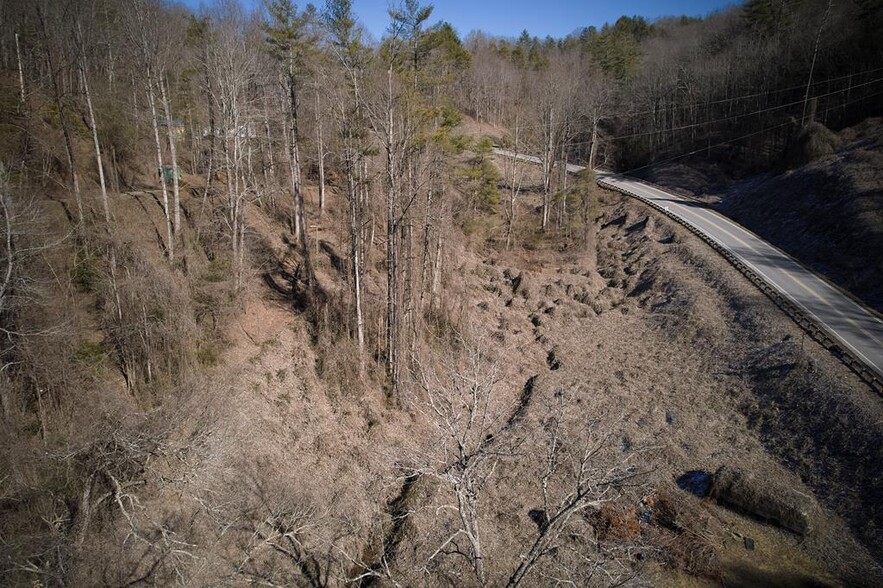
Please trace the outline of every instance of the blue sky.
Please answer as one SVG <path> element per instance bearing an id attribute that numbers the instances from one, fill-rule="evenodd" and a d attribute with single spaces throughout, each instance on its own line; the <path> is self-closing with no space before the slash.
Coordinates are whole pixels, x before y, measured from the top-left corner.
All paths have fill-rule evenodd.
<path id="1" fill-rule="evenodd" d="M 622 15 L 640 15 L 649 19 L 671 15 L 703 16 L 712 11 L 726 6 L 742 3 L 737 0 L 443 0 L 427 1 L 422 4 L 431 3 L 434 7 L 431 23 L 443 20 L 450 22 L 463 37 L 473 30 L 482 30 L 490 34 L 515 37 L 524 29 L 537 36 L 563 37 L 579 28 L 591 25 L 600 26 L 606 22 L 612 22 Z M 376 38 L 382 36 L 388 23 L 389 0 L 354 0 L 354 9 L 360 20 Z M 182 0 L 185 5 L 197 8 L 201 2 L 211 6 L 212 0 Z M 261 0 L 238 0 L 246 7 L 260 5 Z M 322 6 L 325 0 L 311 0 L 318 6 Z M 308 3 L 302 0 L 297 5 L 302 6 Z"/>

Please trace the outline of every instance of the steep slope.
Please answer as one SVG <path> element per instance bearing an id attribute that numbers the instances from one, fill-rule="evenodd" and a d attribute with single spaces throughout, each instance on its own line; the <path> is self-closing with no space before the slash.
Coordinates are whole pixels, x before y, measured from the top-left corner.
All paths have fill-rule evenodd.
<path id="1" fill-rule="evenodd" d="M 763 295 L 703 243 L 639 203 L 608 193 L 591 204 L 589 239 L 540 234 L 536 178 L 527 177 L 513 249 L 499 247 L 499 214 L 473 214 L 468 238 L 456 223 L 449 227 L 440 303 L 425 319 L 400 396 L 386 394 L 381 352 L 369 348 L 362 357 L 348 332 L 345 201 L 333 188 L 321 219 L 309 192 L 312 255 L 320 294 L 303 295 L 303 252 L 291 241 L 288 204 L 249 203 L 242 288 L 233 285 L 222 194 L 210 195 L 203 209 L 199 178 L 191 177 L 182 201 L 186 221 L 175 265 L 164 257 L 160 198 L 152 177 L 132 171 L 132 190 L 113 194 L 114 223 L 56 243 L 38 267 L 45 293 L 28 313 L 65 327 L 22 340 L 30 378 L 18 383 L 0 440 L 0 494 L 3 585 L 351 585 L 504 585 L 538 552 L 523 578 L 527 586 L 552 577 L 603 584 L 635 577 L 659 584 L 876 585 L 880 580 L 882 405 L 851 372 L 809 339 Z M 676 481 L 688 470 L 716 471 L 722 466 L 742 472 L 769 502 L 796 511 L 792 500 L 808 506 L 796 533 L 759 517 L 764 507 L 744 514 L 681 490 Z M 43 201 L 48 236 L 68 234 L 71 195 L 60 188 Z M 384 297 L 384 266 L 376 246 L 365 270 L 365 296 L 378 307 Z M 576 487 L 587 494 L 566 520 L 555 517 Z M 456 206 L 463 195 L 452 189 L 444 195 Z M 370 328 L 382 331 L 377 312 Z"/>
<path id="2" fill-rule="evenodd" d="M 632 549 L 649 559 L 637 573 L 661 583 L 686 581 L 682 569 L 705 581 L 873 585 L 882 572 L 872 563 L 880 552 L 878 454 L 883 443 L 881 404 L 837 361 L 810 341 L 755 288 L 700 242 L 638 204 L 614 194 L 602 200 L 596 250 L 479 255 L 461 252 L 458 316 L 499 365 L 493 397 L 495 420 L 489 427 L 500 450 L 500 461 L 477 490 L 487 580 L 504 583 L 534 538 L 541 511 L 549 424 L 559 418 L 562 443 L 602 442 L 591 469 L 634 468 L 632 481 L 605 510 L 591 509 L 568 528 L 599 541 L 593 560 L 606 567 L 628 565 L 620 550 Z M 335 351 L 312 346 L 307 321 L 275 289 L 253 287 L 227 335 L 231 345 L 188 403 L 163 450 L 163 465 L 155 467 L 130 519 L 119 516 L 92 538 L 96 553 L 107 552 L 95 569 L 124 583 L 145 574 L 157 579 L 180 574 L 194 584 L 248 581 L 286 582 L 292 574 L 303 579 L 373 578 L 415 585 L 476 585 L 464 559 L 438 550 L 458 524 L 450 486 L 430 472 L 442 437 L 426 418 L 426 400 L 417 389 L 407 394 L 400 409 L 389 406 L 378 389 L 330 372 L 319 378 L 315 368 Z M 723 465 L 741 470 L 767 486 L 812 497 L 811 533 L 803 537 L 692 497 L 673 483 L 685 470 L 715 470 Z M 171 536 L 168 553 L 155 538 L 138 549 L 123 547 L 134 526 L 144 531 L 158 527 Z M 675 509 L 677 524 L 638 516 L 645 497 Z M 562 564 L 569 575 L 586 572 L 576 560 L 540 560 L 533 574 L 550 573 Z M 257 211 L 251 216 L 256 238 L 272 243 L 277 226 Z M 552 496 L 566 488 L 567 477 L 559 472 L 547 484 Z M 288 248 L 279 241 L 268 249 L 284 260 Z"/>

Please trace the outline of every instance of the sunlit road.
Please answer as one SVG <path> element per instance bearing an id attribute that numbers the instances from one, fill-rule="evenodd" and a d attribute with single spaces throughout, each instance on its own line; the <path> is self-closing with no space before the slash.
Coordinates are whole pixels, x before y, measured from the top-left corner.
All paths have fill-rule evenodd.
<path id="1" fill-rule="evenodd" d="M 883 320 L 871 311 L 823 279 L 791 257 L 731 220 L 700 203 L 629 177 L 598 172 L 598 182 L 601 186 L 623 192 L 647 202 L 699 231 L 731 255 L 781 296 L 792 303 L 829 336 L 831 340 L 865 366 L 864 377 L 868 380 L 877 380 L 872 384 L 879 390 L 883 390 Z M 533 163 L 540 163 L 539 158 L 519 154 L 518 159 Z M 568 163 L 568 172 L 576 173 L 585 168 Z M 496 149 L 497 154 L 512 158 L 514 153 Z"/>

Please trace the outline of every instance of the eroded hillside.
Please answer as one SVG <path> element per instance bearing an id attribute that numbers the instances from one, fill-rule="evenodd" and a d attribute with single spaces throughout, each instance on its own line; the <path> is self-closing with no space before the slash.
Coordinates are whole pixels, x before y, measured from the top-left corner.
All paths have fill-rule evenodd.
<path id="1" fill-rule="evenodd" d="M 621 170 L 698 155 L 722 178 L 720 159 L 766 171 L 781 158 L 815 154 L 815 162 L 788 174 L 739 185 L 723 205 L 750 225 L 814 264 L 857 292 L 877 293 L 879 120 L 837 139 L 814 120 L 837 127 L 877 114 L 878 3 L 787 2 L 772 13 L 762 0 L 700 18 L 648 20 L 637 15 L 555 39 L 523 33 L 516 39 L 474 34 L 465 38 L 418 0 L 397 3 L 376 39 L 363 26 L 351 0 L 314 4 L 210 2 L 196 10 L 162 0 L 0 2 L 0 557 L 0 584 L 14 586 L 533 586 L 538 585 L 881 586 L 883 403 L 707 245 L 636 201 L 600 190 L 591 167 Z M 765 209 L 765 189 L 791 186 L 776 208 Z M 587 164 L 590 170 L 570 175 L 564 160 Z M 530 157 L 495 159 L 495 146 Z"/>
<path id="2" fill-rule="evenodd" d="M 316 312 L 303 307 L 296 289 L 300 256 L 273 215 L 252 207 L 248 220 L 255 264 L 238 302 L 216 318 L 200 318 L 213 354 L 154 409 L 137 409 L 107 357 L 93 372 L 104 397 L 87 390 L 69 416 L 51 421 L 52 441 L 28 446 L 7 435 L 5 494 L 5 576 L 10 583 L 144 584 L 413 585 L 543 584 L 553 578 L 578 578 L 602 585 L 621 580 L 665 584 L 873 585 L 879 581 L 879 463 L 883 437 L 880 400 L 712 250 L 650 210 L 619 195 L 605 194 L 597 204 L 597 221 L 590 247 L 537 244 L 532 250 L 501 251 L 492 246 L 459 247 L 445 286 L 444 316 L 425 335 L 402 396 L 390 399 L 376 370 L 361 366 L 351 341 L 317 339 Z M 740 472 L 763 500 L 804 516 L 808 527 L 794 531 L 745 513 L 690 494 L 675 482 L 688 471 L 716 472 L 722 466 Z M 327 234 L 313 257 L 329 301 L 345 281 L 333 234 Z M 128 234 L 149 234 L 160 212 L 157 203 L 132 194 Z M 203 301 L 223 283 L 195 251 L 190 254 L 194 300 Z M 89 317 L 95 310 L 87 292 L 75 295 Z M 83 428 L 84 410 L 92 411 L 97 423 Z"/>

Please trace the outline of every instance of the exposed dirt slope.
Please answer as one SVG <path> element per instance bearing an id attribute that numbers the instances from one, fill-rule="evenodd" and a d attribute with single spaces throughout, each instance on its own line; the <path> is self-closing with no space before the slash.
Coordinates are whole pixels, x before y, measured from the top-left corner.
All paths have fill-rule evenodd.
<path id="1" fill-rule="evenodd" d="M 883 552 L 877 532 L 880 524 L 880 472 L 875 464 L 882 458 L 883 432 L 878 420 L 882 404 L 836 360 L 810 340 L 719 256 L 640 205 L 611 196 L 605 205 L 599 237 L 597 275 L 574 258 L 546 257 L 546 271 L 524 272 L 513 295 L 507 293 L 505 275 L 522 274 L 519 268 L 491 267 L 492 284 L 502 284 L 501 305 L 488 307 L 507 344 L 524 350 L 540 345 L 548 354 L 550 369 L 537 378 L 532 401 L 547 403 L 560 389 L 573 392 L 581 414 L 610 422 L 625 453 L 634 448 L 649 452 L 635 459 L 654 469 L 651 486 L 671 490 L 673 477 L 688 469 L 713 469 L 731 463 L 764 479 L 815 494 L 826 508 L 838 513 L 874 555 L 871 559 L 850 559 L 859 552 L 836 546 L 849 533 L 833 513 L 818 515 L 817 532 L 798 549 L 842 578 L 857 582 L 864 572 L 851 575 L 847 568 L 864 569 Z M 798 544 L 785 533 L 771 543 Z M 767 544 L 765 555 L 775 561 L 777 547 Z M 570 283 L 589 275 L 588 287 Z M 727 524 L 743 525 L 751 523 L 729 519 Z M 767 576 L 768 581 L 784 581 L 786 577 Z M 769 533 L 752 526 L 749 533 Z M 727 545 L 725 534 L 717 538 Z"/>

